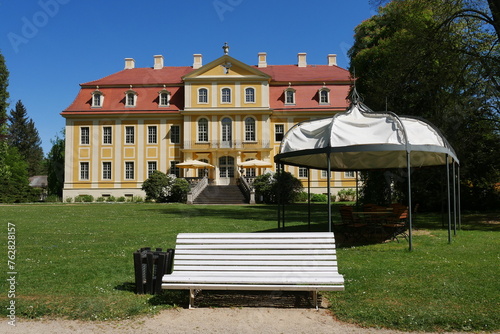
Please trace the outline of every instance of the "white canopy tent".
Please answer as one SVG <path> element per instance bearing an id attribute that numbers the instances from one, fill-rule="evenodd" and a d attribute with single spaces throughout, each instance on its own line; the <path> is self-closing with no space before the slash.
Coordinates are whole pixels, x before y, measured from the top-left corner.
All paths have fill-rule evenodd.
<path id="1" fill-rule="evenodd" d="M 332 117 L 301 122 L 292 127 L 285 135 L 281 143 L 279 154 L 275 156 L 275 162 L 281 165 L 290 165 L 315 169 L 335 171 L 354 171 L 395 168 L 404 168 L 408 170 L 409 213 L 410 250 L 412 246 L 411 230 L 412 226 L 411 203 L 411 167 L 447 165 L 454 163 L 458 164 L 458 159 L 453 149 L 442 135 L 439 130 L 425 120 L 413 117 L 403 117 L 391 112 L 374 112 L 365 105 L 355 101 L 346 112 L 340 113 Z M 331 232 L 331 206 L 329 202 L 329 223 Z M 448 204 L 450 212 L 450 195 L 448 195 Z M 451 229 L 451 217 L 448 223 Z M 329 179 L 331 173 L 327 173 Z"/>

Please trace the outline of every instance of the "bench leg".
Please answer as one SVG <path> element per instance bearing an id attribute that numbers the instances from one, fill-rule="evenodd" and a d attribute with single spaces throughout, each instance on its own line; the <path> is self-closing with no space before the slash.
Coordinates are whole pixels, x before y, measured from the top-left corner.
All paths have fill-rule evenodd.
<path id="1" fill-rule="evenodd" d="M 189 309 L 193 309 L 194 307 L 195 290 L 194 289 L 190 289 L 189 292 Z"/>
<path id="2" fill-rule="evenodd" d="M 317 291 L 315 291 L 317 290 L 313 291 L 313 302 L 316 308 L 316 310 L 319 310 L 318 304 Z"/>

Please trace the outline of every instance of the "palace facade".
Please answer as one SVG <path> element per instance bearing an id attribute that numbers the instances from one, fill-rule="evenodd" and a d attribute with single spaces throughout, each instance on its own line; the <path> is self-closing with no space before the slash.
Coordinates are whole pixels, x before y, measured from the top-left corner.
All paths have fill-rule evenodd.
<path id="1" fill-rule="evenodd" d="M 241 173 L 239 163 L 253 159 L 263 160 L 273 164 L 274 155 L 278 154 L 281 140 L 287 131 L 295 124 L 302 121 L 329 116 L 346 110 L 351 80 L 349 72 L 337 66 L 335 55 L 327 55 L 326 65 L 307 65 L 306 53 L 299 53 L 297 65 L 271 65 L 267 63 L 267 53 L 258 53 L 256 65 L 248 65 L 230 56 L 226 45 L 222 56 L 204 65 L 202 55 L 194 54 L 192 66 L 166 66 L 162 55 L 153 56 L 153 67 L 136 68 L 134 59 L 126 58 L 124 69 L 101 79 L 81 84 L 81 88 L 73 103 L 61 113 L 66 120 L 66 150 L 64 198 L 86 195 L 97 197 L 144 196 L 141 185 L 154 170 L 191 178 L 201 176 L 205 171 L 198 169 L 180 169 L 177 164 L 191 159 L 207 162 L 215 167 L 208 169 L 208 179 L 216 185 L 234 184 Z M 327 172 L 285 166 L 307 186 L 309 181 L 313 192 L 326 193 Z M 353 173 L 332 172 L 331 189 L 349 188 L 356 184 Z M 250 177 L 265 172 L 264 168 L 249 168 L 242 172 Z"/>

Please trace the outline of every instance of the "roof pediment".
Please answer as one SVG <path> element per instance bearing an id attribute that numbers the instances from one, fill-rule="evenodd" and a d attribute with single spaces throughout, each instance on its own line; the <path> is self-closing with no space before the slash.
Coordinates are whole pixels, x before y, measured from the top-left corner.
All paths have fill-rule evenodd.
<path id="1" fill-rule="evenodd" d="M 233 79 L 242 80 L 246 79 L 253 80 L 264 80 L 269 81 L 272 77 L 254 67 L 248 65 L 228 55 L 225 55 L 217 59 L 182 77 L 183 81 L 214 79 L 222 80 L 227 79 Z"/>

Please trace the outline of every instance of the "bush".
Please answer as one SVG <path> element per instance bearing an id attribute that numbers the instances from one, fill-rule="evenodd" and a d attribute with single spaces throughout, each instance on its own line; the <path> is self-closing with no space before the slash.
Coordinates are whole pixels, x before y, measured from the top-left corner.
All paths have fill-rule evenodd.
<path id="1" fill-rule="evenodd" d="M 121 197 L 118 197 L 116 201 L 119 202 L 126 202 L 126 198 L 123 196 L 119 196 Z"/>
<path id="2" fill-rule="evenodd" d="M 84 202 L 89 203 L 94 201 L 94 197 L 91 195 L 79 195 L 75 197 L 74 202 Z"/>
<path id="3" fill-rule="evenodd" d="M 257 194 L 262 198 L 264 203 L 292 203 L 298 199 L 302 192 L 303 187 L 301 181 L 296 178 L 289 172 L 280 172 L 272 175 L 268 173 L 258 176 L 255 180 L 253 184 Z"/>
<path id="4" fill-rule="evenodd" d="M 111 195 L 111 197 L 110 195 L 107 199 L 107 202 L 115 202 L 116 200 L 116 198 L 115 197 Z"/>
<path id="5" fill-rule="evenodd" d="M 351 201 L 355 200 L 356 192 L 354 189 L 342 189 L 338 192 L 339 200 L 340 201 Z"/>
<path id="6" fill-rule="evenodd" d="M 45 202 L 52 203 L 58 202 L 62 202 L 62 199 L 57 195 L 50 195 L 45 198 Z"/>
<path id="7" fill-rule="evenodd" d="M 176 202 L 185 203 L 187 199 L 187 195 L 191 188 L 189 183 L 187 180 L 180 178 L 176 178 L 178 179 L 175 179 L 174 183 L 171 189 L 171 193 L 168 199 L 171 202 Z"/>
<path id="8" fill-rule="evenodd" d="M 312 194 L 311 198 L 311 202 L 315 202 L 326 203 L 328 198 L 327 195 L 323 194 Z"/>
<path id="9" fill-rule="evenodd" d="M 98 197 L 96 200 L 96 202 L 104 202 L 107 200 L 103 197 Z"/>

